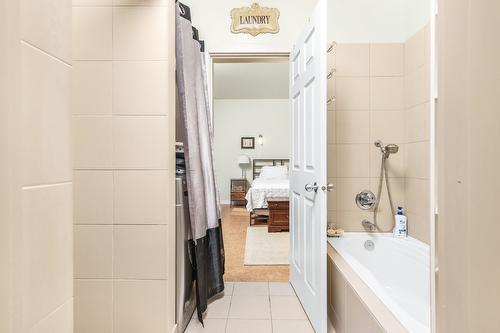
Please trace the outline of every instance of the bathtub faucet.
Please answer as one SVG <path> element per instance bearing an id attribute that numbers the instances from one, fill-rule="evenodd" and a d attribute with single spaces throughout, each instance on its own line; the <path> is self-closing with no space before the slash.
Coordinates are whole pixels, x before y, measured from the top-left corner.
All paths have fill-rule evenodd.
<path id="1" fill-rule="evenodd" d="M 364 228 L 370 231 L 375 231 L 376 229 L 376 225 L 372 222 L 368 220 L 366 220 L 366 219 L 362 221 L 362 224 Z"/>

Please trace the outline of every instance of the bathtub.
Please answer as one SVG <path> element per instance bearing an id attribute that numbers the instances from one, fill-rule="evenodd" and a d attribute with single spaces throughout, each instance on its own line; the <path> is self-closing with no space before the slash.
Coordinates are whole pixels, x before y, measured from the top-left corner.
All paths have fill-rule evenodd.
<path id="1" fill-rule="evenodd" d="M 341 238 L 329 238 L 328 241 L 332 248 L 334 255 L 330 255 L 334 260 L 338 257 L 337 264 L 344 265 L 343 274 L 348 283 L 347 271 L 353 272 L 362 282 L 376 297 L 389 311 L 404 329 L 400 331 L 417 332 L 430 332 L 430 281 L 429 258 L 429 246 L 413 238 L 397 239 L 390 234 L 358 233 L 347 233 Z M 385 320 L 379 318 L 375 312 L 371 314 L 380 322 Z M 364 301 L 360 291 L 356 290 L 357 295 Z M 381 326 L 384 331 L 390 332 L 382 323 Z"/>

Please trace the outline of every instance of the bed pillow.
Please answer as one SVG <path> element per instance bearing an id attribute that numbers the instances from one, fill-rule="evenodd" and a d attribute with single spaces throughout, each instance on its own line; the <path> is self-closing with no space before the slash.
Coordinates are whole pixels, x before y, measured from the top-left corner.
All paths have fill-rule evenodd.
<path id="1" fill-rule="evenodd" d="M 288 167 L 286 166 L 265 166 L 261 168 L 260 178 L 263 179 L 287 179 L 288 177 Z"/>

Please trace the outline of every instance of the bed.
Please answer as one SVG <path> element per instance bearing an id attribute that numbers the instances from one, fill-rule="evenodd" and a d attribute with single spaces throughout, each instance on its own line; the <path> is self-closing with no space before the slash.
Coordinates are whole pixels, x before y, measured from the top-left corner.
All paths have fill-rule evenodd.
<path id="1" fill-rule="evenodd" d="M 246 195 L 247 209 L 250 214 L 250 224 L 253 220 L 260 219 L 262 220 L 267 219 L 268 213 L 268 207 L 267 198 L 288 198 L 290 188 L 288 174 L 289 159 L 254 159 L 253 164 L 253 181 Z"/>

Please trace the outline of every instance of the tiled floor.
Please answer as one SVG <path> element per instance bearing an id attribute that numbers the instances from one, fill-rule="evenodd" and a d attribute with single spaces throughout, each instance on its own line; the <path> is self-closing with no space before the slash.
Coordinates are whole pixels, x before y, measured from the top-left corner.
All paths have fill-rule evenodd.
<path id="1" fill-rule="evenodd" d="M 222 296 L 212 300 L 205 315 L 204 329 L 194 316 L 185 333 L 304 333 L 315 333 L 312 328 L 294 291 L 289 283 L 267 282 L 226 282 L 226 290 Z"/>

